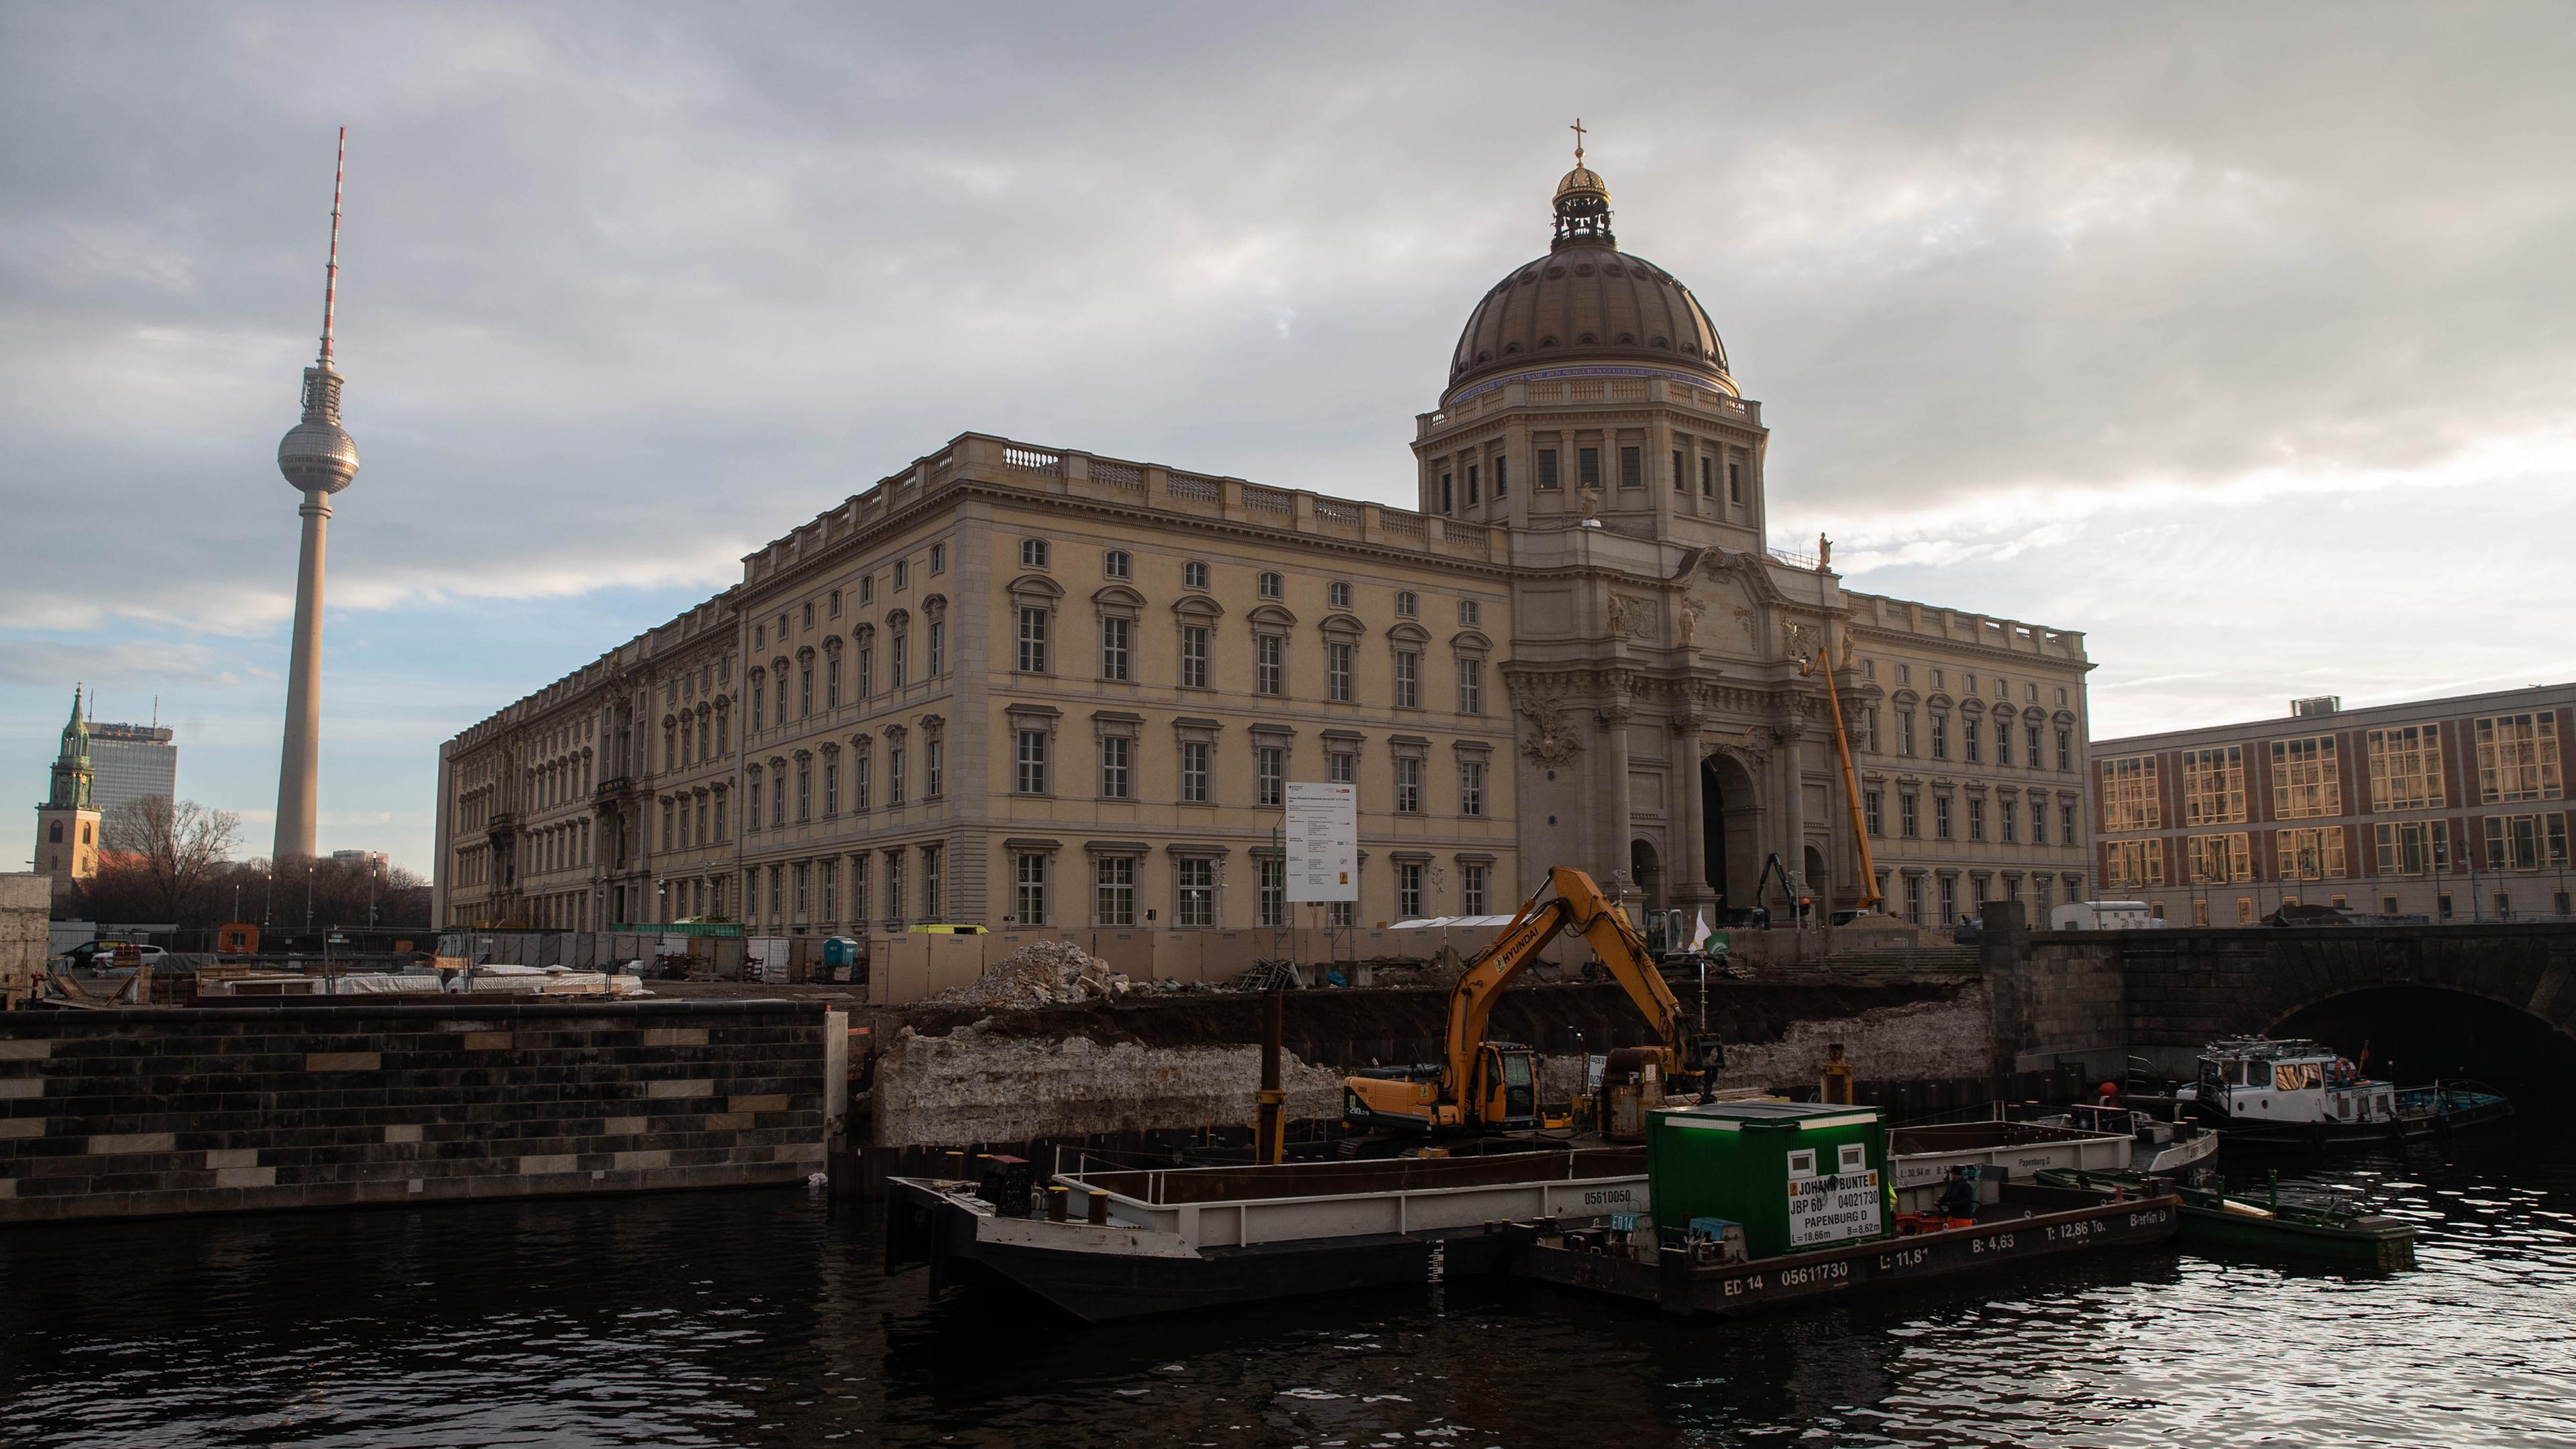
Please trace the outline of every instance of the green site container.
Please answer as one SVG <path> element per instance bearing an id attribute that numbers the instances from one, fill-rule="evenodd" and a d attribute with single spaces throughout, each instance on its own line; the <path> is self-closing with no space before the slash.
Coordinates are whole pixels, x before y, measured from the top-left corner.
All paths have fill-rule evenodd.
<path id="1" fill-rule="evenodd" d="M 1764 1258 L 1886 1237 L 1892 1229 L 1885 1130 L 1877 1107 L 1749 1101 L 1659 1110 L 1648 1114 L 1648 1165 L 1653 1213 L 1660 1242 L 1672 1247 L 1685 1243 L 1692 1218 L 1723 1218 L 1743 1225 L 1748 1255 Z"/>

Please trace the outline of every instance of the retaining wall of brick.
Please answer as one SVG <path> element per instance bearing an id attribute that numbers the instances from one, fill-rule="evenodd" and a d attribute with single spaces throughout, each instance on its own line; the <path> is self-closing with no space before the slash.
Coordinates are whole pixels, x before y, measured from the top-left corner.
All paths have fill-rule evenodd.
<path id="1" fill-rule="evenodd" d="M 0 1012 L 0 1224 L 194 1212 L 792 1183 L 823 1166 L 827 1016 L 814 1002 L 644 1001 L 583 1004 L 411 1005 Z"/>

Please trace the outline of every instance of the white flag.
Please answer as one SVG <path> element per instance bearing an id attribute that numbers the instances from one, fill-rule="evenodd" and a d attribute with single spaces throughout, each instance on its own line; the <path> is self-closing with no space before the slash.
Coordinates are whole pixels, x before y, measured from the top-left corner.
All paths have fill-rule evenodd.
<path id="1" fill-rule="evenodd" d="M 1703 912 L 1697 914 L 1695 921 L 1695 929 L 1691 941 L 1691 946 L 1694 951 L 1705 952 L 1713 937 L 1714 933 Z"/>

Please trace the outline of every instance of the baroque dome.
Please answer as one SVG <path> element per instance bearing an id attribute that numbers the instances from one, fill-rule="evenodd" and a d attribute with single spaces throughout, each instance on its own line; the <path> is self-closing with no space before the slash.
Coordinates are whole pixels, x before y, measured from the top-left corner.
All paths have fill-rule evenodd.
<path id="1" fill-rule="evenodd" d="M 1576 167 L 1559 184 L 1554 200 L 1556 234 L 1550 253 L 1515 269 L 1486 292 L 1467 321 L 1453 355 L 1446 398 L 1468 384 L 1500 374 L 1581 362 L 1645 364 L 1698 376 L 1717 388 L 1734 393 L 1722 342 L 1694 294 L 1672 274 L 1644 259 L 1618 250 L 1610 229 L 1609 190 L 1598 174 L 1582 164 L 1579 150 Z"/>

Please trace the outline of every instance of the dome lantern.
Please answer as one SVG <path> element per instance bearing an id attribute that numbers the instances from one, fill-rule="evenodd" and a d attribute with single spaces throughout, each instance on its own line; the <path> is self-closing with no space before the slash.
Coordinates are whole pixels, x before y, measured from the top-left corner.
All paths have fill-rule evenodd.
<path id="1" fill-rule="evenodd" d="M 1610 228 L 1610 195 L 1602 177 L 1584 164 L 1583 127 L 1579 118 L 1570 129 L 1576 131 L 1575 166 L 1561 180 L 1554 195 L 1555 232 L 1552 250 L 1578 245 L 1615 246 L 1615 237 Z"/>

